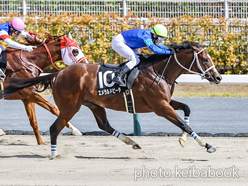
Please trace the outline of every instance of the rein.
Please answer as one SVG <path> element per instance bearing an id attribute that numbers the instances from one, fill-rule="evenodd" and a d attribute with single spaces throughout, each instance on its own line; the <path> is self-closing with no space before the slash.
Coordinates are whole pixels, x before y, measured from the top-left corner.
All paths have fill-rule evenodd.
<path id="1" fill-rule="evenodd" d="M 160 76 L 159 80 L 157 84 L 158 86 L 159 84 L 159 83 L 161 79 L 162 77 L 163 79 L 163 75 L 165 71 L 165 70 L 167 67 L 170 61 L 171 57 L 171 54 L 170 56 L 167 63 L 166 64 L 164 69 L 161 75 Z M 164 78 L 167 83 L 171 84 L 173 83 L 168 82 L 168 80 Z"/>
<path id="2" fill-rule="evenodd" d="M 170 56 L 167 63 L 166 64 L 161 75 L 157 72 L 153 64 L 153 69 L 155 73 L 159 78 L 157 85 L 159 85 L 159 84 L 162 78 L 164 80 L 169 84 L 172 85 L 176 83 L 176 81 L 172 83 L 167 80 L 167 79 L 163 77 L 163 75 L 165 71 L 165 70 L 167 67 L 170 61 L 172 55 L 170 55 Z"/>
<path id="3" fill-rule="evenodd" d="M 37 44 L 37 47 L 44 45 L 45 48 L 49 56 L 51 64 L 52 64 L 54 68 L 60 71 L 62 69 L 57 68 L 54 63 L 52 59 L 51 53 L 50 52 L 46 44 L 50 42 L 51 41 L 58 39 L 58 38 L 63 36 L 66 34 L 63 34 L 63 35 L 55 37 L 54 39 L 44 42 L 44 40 L 43 38 L 42 44 L 41 42 L 38 46 Z M 24 59 L 22 53 L 23 50 L 21 50 L 20 53 L 20 57 L 22 61 L 33 66 L 41 72 L 43 72 L 43 70 L 36 65 Z M 39 35 L 43 37 L 44 38 L 46 38 L 41 34 L 29 32 L 29 33 L 34 39 L 33 35 Z"/>

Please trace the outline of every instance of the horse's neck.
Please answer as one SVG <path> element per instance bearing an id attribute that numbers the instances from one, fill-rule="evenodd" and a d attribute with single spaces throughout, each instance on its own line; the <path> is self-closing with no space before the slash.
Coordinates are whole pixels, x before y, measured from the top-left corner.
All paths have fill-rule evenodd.
<path id="1" fill-rule="evenodd" d="M 158 70 L 159 74 L 162 75 L 162 72 L 164 79 L 169 80 L 167 81 L 172 83 L 175 82 L 178 77 L 185 72 L 186 72 L 186 70 L 179 66 L 175 60 L 174 56 L 171 56 L 166 63 L 162 61 L 163 62 L 160 62 L 155 65 L 155 69 Z M 192 60 L 191 58 L 189 59 L 185 58 L 185 56 L 183 52 L 175 54 L 177 55 L 178 62 L 179 60 L 181 64 L 182 65 L 187 68 L 188 68 L 193 60 L 193 54 L 192 56 Z M 163 72 L 164 71 L 164 74 Z"/>
<path id="2" fill-rule="evenodd" d="M 48 51 L 44 46 L 40 46 L 40 50 L 36 51 L 32 51 L 37 53 L 32 53 L 32 55 L 27 56 L 27 59 L 29 59 L 29 61 L 35 65 L 37 65 L 39 68 L 44 69 L 50 65 L 51 65 L 52 61 L 54 63 L 59 60 L 61 60 L 61 52 L 59 48 L 57 46 L 56 48 L 51 46 L 47 45 Z M 50 53 L 51 58 L 50 60 L 49 54 Z"/>

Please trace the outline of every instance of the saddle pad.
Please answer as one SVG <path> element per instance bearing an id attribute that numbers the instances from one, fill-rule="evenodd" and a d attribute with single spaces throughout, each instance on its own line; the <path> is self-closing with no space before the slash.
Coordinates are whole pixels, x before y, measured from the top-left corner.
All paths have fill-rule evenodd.
<path id="1" fill-rule="evenodd" d="M 137 68 L 136 68 L 124 75 L 124 81 L 125 81 L 127 86 L 125 87 L 120 86 L 111 81 L 115 75 L 115 71 L 116 72 L 120 66 L 110 65 L 101 65 L 98 71 L 97 78 L 97 84 L 98 96 L 108 95 L 113 94 L 121 93 L 128 89 L 131 89 L 134 79 L 136 78 L 139 72 Z"/>
<path id="2" fill-rule="evenodd" d="M 122 87 L 117 84 L 116 85 L 113 81 L 112 83 L 112 79 L 115 75 L 116 68 L 109 68 L 102 65 L 101 65 L 98 72 L 97 77 L 97 86 L 98 96 L 108 95 L 121 93 L 125 91 L 127 89 L 126 87 Z"/>

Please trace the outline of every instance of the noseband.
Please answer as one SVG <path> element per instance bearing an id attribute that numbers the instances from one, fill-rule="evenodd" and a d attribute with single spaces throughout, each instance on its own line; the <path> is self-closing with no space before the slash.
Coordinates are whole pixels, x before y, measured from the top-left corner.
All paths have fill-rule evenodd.
<path id="1" fill-rule="evenodd" d="M 208 53 L 208 57 L 211 61 L 213 65 L 206 70 L 204 71 L 201 66 L 199 61 L 198 54 L 199 54 L 205 50 L 207 49 L 204 48 L 198 52 L 194 51 L 194 58 L 189 68 L 184 67 L 178 60 L 176 56 L 176 53 L 174 53 L 174 56 L 175 60 L 180 67 L 186 70 L 191 73 L 196 74 L 201 76 L 203 80 L 204 79 L 209 78 L 209 76 L 210 76 L 208 72 L 212 69 L 215 68 L 215 67 L 209 54 Z M 197 66 L 201 72 L 201 73 L 196 72 L 191 70 L 192 67 L 195 61 L 196 61 Z"/>

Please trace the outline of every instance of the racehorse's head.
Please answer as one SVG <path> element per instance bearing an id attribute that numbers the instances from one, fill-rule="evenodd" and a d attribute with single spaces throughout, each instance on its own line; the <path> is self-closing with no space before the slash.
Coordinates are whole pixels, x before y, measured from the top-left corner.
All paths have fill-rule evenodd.
<path id="1" fill-rule="evenodd" d="M 34 33 L 30 32 L 30 34 L 33 38 L 34 39 L 26 38 L 25 38 L 29 45 L 40 46 L 47 44 L 48 48 L 46 47 L 45 47 L 48 53 L 52 52 L 51 53 L 51 54 L 54 58 L 55 61 L 60 60 L 62 59 L 65 64 L 70 65 L 76 62 L 83 62 L 88 63 L 87 58 L 86 60 L 85 56 L 75 40 L 73 40 L 70 33 L 69 33 L 68 37 L 64 35 L 58 36 L 53 36 L 47 33 L 46 36 L 46 41 L 45 38 L 42 34 Z M 42 37 L 42 39 L 37 38 L 37 36 Z M 56 52 L 57 56 L 55 58 L 55 54 Z"/>
<path id="2" fill-rule="evenodd" d="M 186 41 L 179 45 L 177 44 L 171 44 L 171 46 L 169 46 L 173 48 L 178 52 L 185 49 L 193 49 L 193 59 L 191 63 L 186 66 L 183 65 L 178 61 L 177 56 L 178 55 L 179 57 L 179 53 L 177 54 L 175 52 L 174 56 L 175 60 L 178 64 L 180 66 L 184 69 L 191 73 L 197 74 L 201 76 L 203 79 L 207 79 L 210 83 L 214 83 L 219 84 L 222 79 L 221 75 L 219 74 L 214 65 L 210 55 L 208 53 L 206 49 L 204 48 L 199 44 L 198 43 Z M 182 61 L 180 62 L 183 62 L 182 57 L 181 59 Z"/>
<path id="3" fill-rule="evenodd" d="M 200 70 L 201 75 L 203 79 L 207 79 L 210 83 L 214 83 L 219 84 L 222 79 L 221 75 L 220 75 L 216 69 L 211 57 L 205 48 L 204 48 L 199 45 L 197 46 L 192 46 L 192 47 L 194 50 L 194 52 L 196 63 L 197 68 Z"/>
<path id="4" fill-rule="evenodd" d="M 69 37 L 64 36 L 64 39 L 60 41 L 61 47 L 61 53 L 62 59 L 65 64 L 70 65 L 76 62 L 80 62 L 84 61 L 84 62 L 88 63 L 87 58 L 86 60 L 85 56 L 82 51 L 79 47 L 77 43 L 77 42 L 72 39 L 70 34 L 69 33 Z"/>

